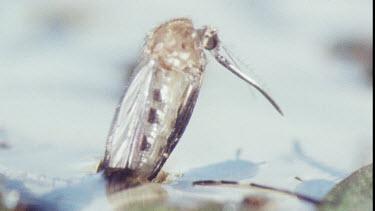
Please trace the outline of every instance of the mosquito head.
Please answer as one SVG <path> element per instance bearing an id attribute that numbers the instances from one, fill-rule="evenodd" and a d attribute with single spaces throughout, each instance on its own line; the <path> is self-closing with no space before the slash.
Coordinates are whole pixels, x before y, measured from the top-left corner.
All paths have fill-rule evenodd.
<path id="1" fill-rule="evenodd" d="M 219 45 L 219 41 L 217 33 L 215 29 L 209 26 L 205 26 L 201 31 L 201 41 L 204 48 L 209 51 L 214 49 L 218 47 Z"/>
<path id="2" fill-rule="evenodd" d="M 258 90 L 273 106 L 282 116 L 284 114 L 283 113 L 280 108 L 277 104 L 267 92 L 255 81 L 241 72 L 239 69 L 220 53 L 220 41 L 218 37 L 217 33 L 215 29 L 209 26 L 206 26 L 202 29 L 198 30 L 199 33 L 201 37 L 201 42 L 202 46 L 212 54 L 219 63 L 243 80 Z M 231 56 L 227 53 L 229 57 L 233 60 Z"/>

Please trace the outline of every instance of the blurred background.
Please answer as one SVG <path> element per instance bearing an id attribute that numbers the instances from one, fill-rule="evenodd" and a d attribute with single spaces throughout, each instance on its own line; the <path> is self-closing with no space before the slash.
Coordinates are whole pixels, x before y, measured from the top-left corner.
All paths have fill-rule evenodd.
<path id="1" fill-rule="evenodd" d="M 321 197 L 336 183 L 358 168 L 372 162 L 373 83 L 372 0 L 310 1 L 275 1 L 267 0 L 231 1 L 227 0 L 187 1 L 89 1 L 85 0 L 69 1 L 36 1 L 1 1 L 0 20 L 0 169 L 14 170 L 63 179 L 81 177 L 95 172 L 95 166 L 103 156 L 106 139 L 115 110 L 123 90 L 128 83 L 129 72 L 133 69 L 141 52 L 147 33 L 160 24 L 172 18 L 185 17 L 191 18 L 196 28 L 211 24 L 216 28 L 223 43 L 241 64 L 241 69 L 259 81 L 280 105 L 286 116 L 280 116 L 262 96 L 220 65 L 209 55 L 205 78 L 193 115 L 183 137 L 165 166 L 164 171 L 185 173 L 185 179 L 220 179 L 249 180 Z"/>

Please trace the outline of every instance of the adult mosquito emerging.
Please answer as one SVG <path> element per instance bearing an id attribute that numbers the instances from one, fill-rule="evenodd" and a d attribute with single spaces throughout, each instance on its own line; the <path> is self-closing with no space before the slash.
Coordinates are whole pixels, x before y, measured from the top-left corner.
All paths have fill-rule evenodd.
<path id="1" fill-rule="evenodd" d="M 271 97 L 254 81 L 240 72 L 224 57 L 220 53 L 220 41 L 214 28 L 206 26 L 201 29 L 194 29 L 191 21 L 185 17 L 168 21 L 159 26 L 149 34 L 132 82 L 124 94 L 116 111 L 111 130 L 107 140 L 105 157 L 97 171 L 104 170 L 105 176 L 117 175 L 117 177 L 131 177 L 146 180 L 153 180 L 159 172 L 180 139 L 188 123 L 194 108 L 203 78 L 207 61 L 203 49 L 208 50 L 220 64 L 253 86 L 266 97 L 279 113 L 283 114 L 279 107 Z"/>

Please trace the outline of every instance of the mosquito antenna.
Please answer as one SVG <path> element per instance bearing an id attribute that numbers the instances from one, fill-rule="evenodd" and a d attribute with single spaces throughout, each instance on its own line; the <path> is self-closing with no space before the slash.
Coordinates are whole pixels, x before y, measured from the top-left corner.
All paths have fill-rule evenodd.
<path id="1" fill-rule="evenodd" d="M 226 55 L 228 55 L 229 59 L 233 62 L 235 67 L 240 68 L 240 66 L 236 63 L 235 59 L 230 55 L 233 53 L 229 52 L 229 50 L 221 43 L 220 47 L 225 51 Z"/>
<path id="2" fill-rule="evenodd" d="M 220 46 L 221 48 L 219 49 L 223 49 L 225 53 L 229 58 L 230 61 L 233 62 L 234 66 L 238 69 L 241 69 L 239 65 L 233 57 L 232 55 L 233 55 L 231 51 L 221 43 L 220 42 Z M 249 87 L 250 92 L 254 98 L 255 95 L 252 89 Z M 243 65 L 244 65 L 241 60 L 240 61 L 237 57 L 237 61 L 238 61 Z"/>

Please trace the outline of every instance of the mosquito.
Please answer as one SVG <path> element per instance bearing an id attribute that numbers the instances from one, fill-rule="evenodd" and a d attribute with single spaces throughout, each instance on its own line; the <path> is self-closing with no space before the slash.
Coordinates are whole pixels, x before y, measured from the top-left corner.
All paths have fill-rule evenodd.
<path id="1" fill-rule="evenodd" d="M 99 166 L 98 171 L 104 170 L 104 175 L 109 176 L 139 178 L 150 181 L 156 177 L 182 136 L 192 114 L 197 99 L 204 75 L 205 67 L 207 62 L 204 50 L 208 50 L 220 64 L 257 89 L 273 106 L 282 115 L 281 109 L 271 97 L 253 80 L 239 71 L 231 62 L 220 53 L 220 42 L 216 30 L 210 26 L 205 26 L 201 29 L 194 29 L 191 19 L 179 18 L 170 20 L 162 24 L 148 34 L 145 45 L 133 78 L 128 88 L 124 93 L 116 110 L 112 126 L 107 141 L 104 159 Z"/>

